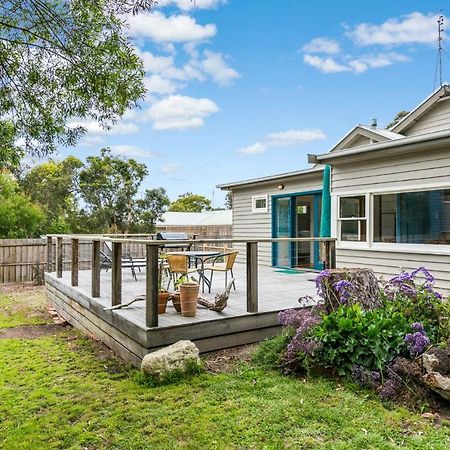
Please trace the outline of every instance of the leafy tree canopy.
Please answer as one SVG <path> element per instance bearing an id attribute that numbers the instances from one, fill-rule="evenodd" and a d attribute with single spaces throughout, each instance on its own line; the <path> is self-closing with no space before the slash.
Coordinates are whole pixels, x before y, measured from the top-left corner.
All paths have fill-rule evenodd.
<path id="1" fill-rule="evenodd" d="M 148 173 L 145 164 L 139 163 L 132 159 L 125 159 L 111 155 L 110 149 L 101 149 L 101 156 L 91 156 L 87 158 L 86 164 L 79 174 L 79 191 L 86 204 L 91 223 L 90 228 L 99 232 L 113 228 L 125 233 L 130 231 L 135 213 L 135 197 L 142 181 Z"/>
<path id="2" fill-rule="evenodd" d="M 44 214 L 38 206 L 32 203 L 28 197 L 19 191 L 19 187 L 17 183 L 9 173 L 3 170 L 0 174 L 0 238 L 21 238 L 34 237 L 38 235 L 44 220 Z"/>
<path id="3" fill-rule="evenodd" d="M 84 131 L 83 126 L 71 126 L 68 119 L 75 118 L 93 119 L 106 127 L 122 116 L 127 109 L 133 107 L 146 91 L 143 82 L 144 72 L 142 62 L 136 54 L 131 42 L 124 32 L 126 13 L 149 7 L 155 2 L 151 0 L 5 0 L 0 3 L 0 117 L 7 117 L 12 123 L 16 137 L 23 139 L 26 151 L 36 154 L 48 154 L 55 150 L 57 145 L 73 145 Z"/>
<path id="4" fill-rule="evenodd" d="M 70 156 L 60 162 L 51 160 L 34 167 L 25 176 L 21 181 L 21 185 L 23 190 L 31 199 L 35 203 L 39 204 L 45 212 L 47 217 L 45 227 L 47 232 L 61 233 L 78 231 L 74 225 L 78 211 L 78 207 L 76 199 L 78 180 L 78 174 L 83 164 L 79 159 L 73 156 Z"/>
<path id="5" fill-rule="evenodd" d="M 164 188 L 154 188 L 156 189 L 146 190 L 143 198 L 136 201 L 136 206 L 137 208 L 135 221 L 134 222 L 133 231 L 144 233 L 151 233 L 155 231 L 156 222 L 161 219 L 168 206 L 170 205 L 170 201 Z"/>
<path id="6" fill-rule="evenodd" d="M 386 128 L 389 129 L 393 127 L 399 122 L 407 115 L 409 114 L 409 111 L 401 111 L 399 112 L 398 112 L 392 121 L 388 124 Z"/>
<path id="7" fill-rule="evenodd" d="M 12 123 L 8 121 L 0 121 L 0 170 L 14 170 L 18 168 L 20 164 L 20 161 L 23 156 L 23 152 L 20 148 L 16 146 L 15 141 L 16 138 L 15 129 Z"/>
<path id="8" fill-rule="evenodd" d="M 183 194 L 179 195 L 177 199 L 170 204 L 169 211 L 178 212 L 197 212 L 210 211 L 212 210 L 211 201 L 204 196 L 197 195 L 190 192 Z"/>

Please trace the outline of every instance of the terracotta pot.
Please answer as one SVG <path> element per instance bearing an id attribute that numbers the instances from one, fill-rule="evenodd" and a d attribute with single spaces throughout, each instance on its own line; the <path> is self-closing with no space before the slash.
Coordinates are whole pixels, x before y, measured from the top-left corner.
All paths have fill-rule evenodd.
<path id="1" fill-rule="evenodd" d="M 169 298 L 169 292 L 165 291 L 163 291 L 158 293 L 158 314 L 164 314 L 166 310 L 167 303 Z"/>
<path id="2" fill-rule="evenodd" d="M 181 314 L 184 316 L 192 317 L 196 315 L 197 309 L 197 303 L 199 291 L 199 284 L 195 283 L 180 284 L 180 292 Z"/>
<path id="3" fill-rule="evenodd" d="M 178 313 L 181 313 L 181 306 L 180 297 L 180 293 L 181 292 L 177 291 L 171 294 L 172 300 L 173 305 L 175 309 Z"/>

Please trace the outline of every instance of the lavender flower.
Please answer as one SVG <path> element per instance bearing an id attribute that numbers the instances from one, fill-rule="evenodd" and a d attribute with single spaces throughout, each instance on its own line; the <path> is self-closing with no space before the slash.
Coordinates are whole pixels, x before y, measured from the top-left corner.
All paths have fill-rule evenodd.
<path id="1" fill-rule="evenodd" d="M 350 281 L 346 280 L 341 280 L 333 284 L 334 289 L 336 290 L 339 295 L 339 299 L 341 303 L 346 304 L 348 301 L 351 295 L 352 290 L 354 290 L 354 286 Z"/>
<path id="2" fill-rule="evenodd" d="M 381 376 L 380 372 L 376 371 L 370 371 L 366 369 L 360 365 L 354 365 L 351 369 L 352 378 L 355 382 L 364 387 L 376 388 L 380 385 L 381 381 Z"/>
<path id="3" fill-rule="evenodd" d="M 381 387 L 378 392 L 379 396 L 382 400 L 390 400 L 396 397 L 399 393 L 401 389 L 402 385 L 400 377 L 395 376 L 386 380 Z"/>
<path id="4" fill-rule="evenodd" d="M 331 275 L 331 273 L 329 270 L 325 270 L 321 272 L 316 276 L 314 281 L 315 281 L 317 293 L 322 299 L 325 299 L 325 292 L 324 290 L 325 284 L 329 279 Z"/>
<path id="5" fill-rule="evenodd" d="M 416 322 L 411 324 L 411 329 L 416 332 L 419 332 L 423 334 L 427 334 L 426 333 L 423 326 L 420 322 Z"/>
<path id="6" fill-rule="evenodd" d="M 424 352 L 425 348 L 430 344 L 430 340 L 425 333 L 425 331 L 421 332 L 417 331 L 415 332 L 406 334 L 404 340 L 406 343 L 411 356 L 416 356 Z"/>

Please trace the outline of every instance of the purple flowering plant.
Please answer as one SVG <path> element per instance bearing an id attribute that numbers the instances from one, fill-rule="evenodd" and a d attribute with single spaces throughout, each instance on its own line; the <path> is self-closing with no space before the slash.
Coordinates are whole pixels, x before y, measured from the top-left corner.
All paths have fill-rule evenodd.
<path id="1" fill-rule="evenodd" d="M 407 333 L 404 339 L 405 344 L 406 343 L 411 356 L 416 357 L 424 352 L 426 348 L 430 345 L 430 341 L 425 330 L 423 326 L 420 322 L 416 322 L 410 325 L 414 333 Z"/>

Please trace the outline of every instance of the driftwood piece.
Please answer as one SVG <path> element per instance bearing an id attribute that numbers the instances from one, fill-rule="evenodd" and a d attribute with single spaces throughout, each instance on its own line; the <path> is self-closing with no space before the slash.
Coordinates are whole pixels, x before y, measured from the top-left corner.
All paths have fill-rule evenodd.
<path id="1" fill-rule="evenodd" d="M 144 301 L 147 299 L 146 298 L 145 294 L 143 294 L 134 298 L 134 299 L 127 303 L 122 303 L 114 306 L 108 307 L 103 308 L 104 311 L 121 309 L 122 308 L 127 307 L 134 303 L 138 301 Z"/>
<path id="2" fill-rule="evenodd" d="M 368 268 L 345 268 L 343 269 L 332 269 L 324 271 L 317 277 L 317 284 L 318 292 L 324 301 L 327 312 L 331 312 L 343 304 L 360 304 L 364 310 L 371 310 L 381 305 L 379 293 L 379 288 L 378 281 L 372 269 Z"/>
<path id="3" fill-rule="evenodd" d="M 204 297 L 200 296 L 198 299 L 198 304 L 202 305 L 209 309 L 214 311 L 219 312 L 223 311 L 227 305 L 227 303 L 232 286 L 235 280 L 233 278 L 228 284 L 225 290 L 221 293 L 215 296 L 215 300 L 213 303 Z"/>

